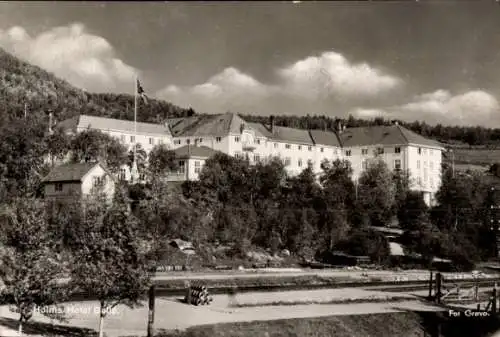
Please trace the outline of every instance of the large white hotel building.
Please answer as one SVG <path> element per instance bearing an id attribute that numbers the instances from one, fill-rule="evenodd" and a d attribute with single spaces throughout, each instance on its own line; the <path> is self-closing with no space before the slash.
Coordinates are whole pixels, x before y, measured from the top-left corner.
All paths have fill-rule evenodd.
<path id="1" fill-rule="evenodd" d="M 349 128 L 342 128 L 337 132 L 296 129 L 287 127 L 275 126 L 272 117 L 267 125 L 245 121 L 236 114 L 228 113 L 220 115 L 208 115 L 169 119 L 164 124 L 138 123 L 135 130 L 133 121 L 120 120 L 84 115 L 60 123 L 70 133 L 93 129 L 107 133 L 117 138 L 126 145 L 132 147 L 136 142 L 142 145 L 147 153 L 156 145 L 162 143 L 175 150 L 180 168 L 177 174 L 170 175 L 169 180 L 196 180 L 206 160 L 217 151 L 236 157 L 248 158 L 252 163 L 275 155 L 282 158 L 290 175 L 298 174 L 311 163 L 315 171 L 320 172 L 320 165 L 323 160 L 347 159 L 353 166 L 353 179 L 357 180 L 362 172 L 367 166 L 367 161 L 376 155 L 383 159 L 391 169 L 409 171 L 413 180 L 412 189 L 422 191 L 427 204 L 432 204 L 441 180 L 441 166 L 443 146 L 437 142 L 423 137 L 399 125 Z M 129 176 L 129 170 L 124 167 L 121 173 L 126 180 Z"/>

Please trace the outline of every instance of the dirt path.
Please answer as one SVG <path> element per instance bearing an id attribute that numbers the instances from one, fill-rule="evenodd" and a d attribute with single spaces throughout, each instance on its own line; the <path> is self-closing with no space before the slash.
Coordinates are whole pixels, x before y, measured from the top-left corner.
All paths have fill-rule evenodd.
<path id="1" fill-rule="evenodd" d="M 337 315 L 345 315 L 393 312 L 411 310 L 436 311 L 441 309 L 413 300 L 381 303 L 327 304 L 272 306 L 233 308 L 228 306 L 232 300 L 228 295 L 216 295 L 211 306 L 190 306 L 180 302 L 177 298 L 157 298 L 156 302 L 155 323 L 155 329 L 182 329 L 196 325 L 243 321 L 268 320 L 314 317 Z M 147 307 L 131 309 L 120 305 L 116 311 L 108 316 L 105 322 L 105 332 L 110 337 L 117 337 L 131 335 L 145 335 L 148 314 Z M 331 298 L 344 299 L 348 296 L 356 296 L 361 297 L 371 295 L 375 292 L 368 292 L 361 289 L 334 289 L 328 290 L 305 292 L 290 292 L 242 294 L 236 296 L 236 301 L 251 301 L 256 302 L 263 299 L 262 296 L 273 300 L 287 298 L 297 299 L 312 298 Z M 95 312 L 98 307 L 97 302 L 67 303 L 68 310 L 73 313 L 65 325 L 93 329 L 98 329 L 98 316 Z M 11 313 L 7 307 L 0 307 L 0 316 L 11 318 L 17 317 Z M 36 312 L 33 319 L 40 322 L 50 322 L 50 320 Z"/>

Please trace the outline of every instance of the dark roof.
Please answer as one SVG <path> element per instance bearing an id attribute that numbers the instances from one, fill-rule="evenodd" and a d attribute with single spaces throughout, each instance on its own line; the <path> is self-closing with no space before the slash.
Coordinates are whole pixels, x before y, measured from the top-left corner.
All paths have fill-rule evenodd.
<path id="1" fill-rule="evenodd" d="M 208 158 L 219 152 L 210 148 L 205 146 L 186 145 L 184 146 L 173 150 L 177 158 L 186 158 L 195 157 Z"/>
<path id="2" fill-rule="evenodd" d="M 130 133 L 135 132 L 135 126 L 136 128 L 138 133 L 144 134 L 159 135 L 169 135 L 169 131 L 164 124 L 152 123 L 137 122 L 134 127 L 134 121 L 125 120 L 101 117 L 86 115 L 80 115 L 78 125 L 78 127 L 84 128 L 88 128 L 104 130 L 111 130 L 124 131 Z"/>
<path id="3" fill-rule="evenodd" d="M 87 163 L 65 164 L 61 165 L 54 168 L 49 173 L 42 181 L 47 183 L 56 182 L 80 182 L 82 179 L 91 169 L 100 164 L 93 162 L 94 163 Z"/>
<path id="4" fill-rule="evenodd" d="M 319 144 L 323 145 L 339 147 L 341 146 L 338 138 L 336 133 L 332 132 L 317 130 L 310 130 L 310 134 L 315 144 Z"/>
<path id="5" fill-rule="evenodd" d="M 181 137 L 218 136 L 224 137 L 232 133 L 240 133 L 242 124 L 246 124 L 246 122 L 237 115 L 232 113 L 226 113 L 226 114 L 206 116 L 206 115 L 183 118 L 178 118 L 170 119 L 166 121 L 174 137 Z"/>
<path id="6" fill-rule="evenodd" d="M 341 142 L 344 147 L 374 145 L 400 145 L 415 144 L 434 147 L 443 147 L 441 143 L 424 137 L 417 134 L 399 125 L 393 125 L 389 126 L 372 126 L 368 127 L 346 128 L 340 135 Z"/>

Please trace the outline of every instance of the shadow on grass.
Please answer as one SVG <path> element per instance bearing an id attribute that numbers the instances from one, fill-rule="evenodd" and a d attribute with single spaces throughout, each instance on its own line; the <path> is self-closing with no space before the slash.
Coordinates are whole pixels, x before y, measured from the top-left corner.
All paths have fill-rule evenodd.
<path id="1" fill-rule="evenodd" d="M 25 336 L 34 335 L 53 336 L 76 337 L 93 337 L 99 335 L 95 330 L 83 328 L 66 326 L 54 324 L 37 322 L 33 321 L 34 322 L 28 322 L 23 324 L 23 331 Z M 0 326 L 1 326 L 17 331 L 18 327 L 18 321 L 14 319 L 6 318 L 1 317 L 0 320 Z"/>
<path id="2" fill-rule="evenodd" d="M 443 307 L 444 311 L 411 311 L 403 308 L 393 307 L 393 309 L 410 313 L 416 314 L 420 322 L 421 328 L 425 334 L 424 337 L 492 337 L 495 333 L 500 332 L 500 315 L 494 315 L 487 317 L 468 317 L 464 315 L 464 307 L 449 306 Z M 452 317 L 448 314 L 448 310 L 459 311 L 463 313 L 458 317 Z"/>

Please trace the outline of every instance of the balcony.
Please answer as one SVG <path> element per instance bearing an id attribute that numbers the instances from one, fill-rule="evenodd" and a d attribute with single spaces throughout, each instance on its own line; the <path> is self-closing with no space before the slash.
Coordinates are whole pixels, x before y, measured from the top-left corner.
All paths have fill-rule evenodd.
<path id="1" fill-rule="evenodd" d="M 242 149 L 245 151 L 253 151 L 256 147 L 256 145 L 252 142 L 242 142 Z"/>

